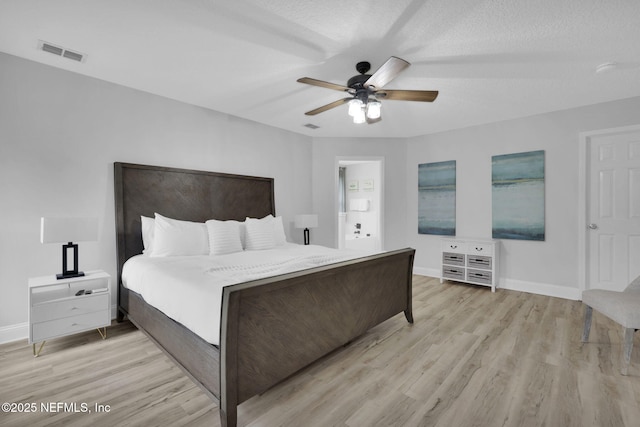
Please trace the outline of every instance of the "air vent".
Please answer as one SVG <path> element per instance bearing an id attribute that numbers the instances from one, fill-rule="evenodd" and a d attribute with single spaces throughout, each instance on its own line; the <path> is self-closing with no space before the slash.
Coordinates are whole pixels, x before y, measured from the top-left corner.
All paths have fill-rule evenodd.
<path id="1" fill-rule="evenodd" d="M 308 123 L 304 125 L 304 126 L 313 130 L 317 129 L 320 127 L 311 123 Z"/>
<path id="2" fill-rule="evenodd" d="M 41 40 L 39 40 L 38 48 L 43 51 L 67 58 L 78 62 L 84 62 L 86 55 L 73 51 L 67 49 Z"/>
<path id="3" fill-rule="evenodd" d="M 64 49 L 45 43 L 43 43 L 41 47 L 43 51 L 58 55 L 59 56 L 63 55 Z"/>

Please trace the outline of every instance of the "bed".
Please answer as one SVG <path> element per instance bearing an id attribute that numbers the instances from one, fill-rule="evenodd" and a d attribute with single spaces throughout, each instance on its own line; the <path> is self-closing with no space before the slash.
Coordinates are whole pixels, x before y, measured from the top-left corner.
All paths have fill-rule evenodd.
<path id="1" fill-rule="evenodd" d="M 411 293 L 412 270 L 415 250 L 410 248 L 386 252 L 224 287 L 222 291 L 219 344 L 214 346 L 149 304 L 138 294 L 121 285 L 122 266 L 130 258 L 143 252 L 141 216 L 153 217 L 154 212 L 181 220 L 203 222 L 210 219 L 243 221 L 246 217 L 259 218 L 275 214 L 274 179 L 115 162 L 114 169 L 118 281 L 118 320 L 122 321 L 125 316 L 151 339 L 199 385 L 219 403 L 221 424 L 230 427 L 237 426 L 237 405 L 261 393 L 327 354 L 353 340 L 374 326 L 402 312 L 409 323 L 413 323 Z"/>

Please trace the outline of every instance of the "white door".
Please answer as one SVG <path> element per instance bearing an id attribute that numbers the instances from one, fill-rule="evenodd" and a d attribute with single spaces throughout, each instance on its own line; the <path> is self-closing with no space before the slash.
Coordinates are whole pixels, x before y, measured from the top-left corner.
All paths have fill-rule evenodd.
<path id="1" fill-rule="evenodd" d="M 640 275 L 640 130 L 630 132 L 592 136 L 590 140 L 588 186 L 589 205 L 587 214 L 588 232 L 588 248 L 589 276 L 587 282 L 590 288 L 606 289 L 620 291 L 624 289 L 632 279 Z"/>

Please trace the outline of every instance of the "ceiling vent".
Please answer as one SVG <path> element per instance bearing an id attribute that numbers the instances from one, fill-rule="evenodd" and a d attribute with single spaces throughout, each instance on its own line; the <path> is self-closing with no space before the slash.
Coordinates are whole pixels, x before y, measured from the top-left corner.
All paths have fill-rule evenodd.
<path id="1" fill-rule="evenodd" d="M 86 55 L 73 51 L 67 49 L 41 40 L 39 40 L 38 49 L 59 56 L 72 60 L 79 62 L 84 62 Z"/>
<path id="2" fill-rule="evenodd" d="M 320 127 L 311 123 L 308 123 L 304 125 L 304 126 L 313 130 L 317 129 Z"/>

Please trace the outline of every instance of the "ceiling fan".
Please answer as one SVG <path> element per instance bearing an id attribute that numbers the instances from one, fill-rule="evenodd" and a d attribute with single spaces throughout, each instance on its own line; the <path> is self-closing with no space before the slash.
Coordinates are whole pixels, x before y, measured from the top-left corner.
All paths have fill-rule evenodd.
<path id="1" fill-rule="evenodd" d="M 305 113 L 307 115 L 315 115 L 347 103 L 349 104 L 349 114 L 353 117 L 354 123 L 375 123 L 381 120 L 381 105 L 380 100 L 397 100 L 427 102 L 433 102 L 438 95 L 438 91 L 410 90 L 387 90 L 382 88 L 411 64 L 403 59 L 392 56 L 371 75 L 366 73 L 370 70 L 371 64 L 365 61 L 356 64 L 356 69 L 360 74 L 349 79 L 346 86 L 306 77 L 300 78 L 298 82 L 349 93 L 351 96 L 330 103 Z"/>

